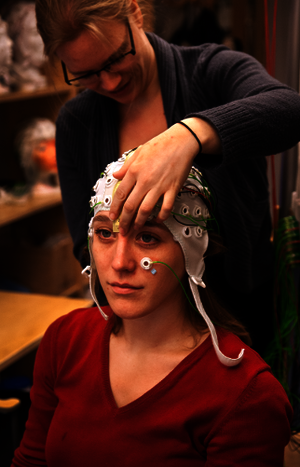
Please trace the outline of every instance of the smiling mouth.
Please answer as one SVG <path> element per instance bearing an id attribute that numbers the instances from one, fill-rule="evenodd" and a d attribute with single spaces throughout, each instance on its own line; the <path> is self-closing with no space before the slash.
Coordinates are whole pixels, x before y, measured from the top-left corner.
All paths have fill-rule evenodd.
<path id="1" fill-rule="evenodd" d="M 110 94 L 112 95 L 116 94 L 116 95 L 123 92 L 129 84 L 129 80 L 127 83 L 117 90 L 111 91 Z"/>

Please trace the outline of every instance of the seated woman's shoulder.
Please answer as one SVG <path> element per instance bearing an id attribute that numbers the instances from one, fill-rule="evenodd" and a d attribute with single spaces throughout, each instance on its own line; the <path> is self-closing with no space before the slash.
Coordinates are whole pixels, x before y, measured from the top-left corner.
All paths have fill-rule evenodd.
<path id="1" fill-rule="evenodd" d="M 269 365 L 265 362 L 259 354 L 246 344 L 237 336 L 231 332 L 230 332 L 218 326 L 216 327 L 220 350 L 224 355 L 232 359 L 236 359 L 240 354 L 243 348 L 244 350 L 244 356 L 240 363 L 232 366 L 226 366 L 220 362 L 212 346 L 211 347 L 211 351 L 206 355 L 210 360 L 210 368 L 214 368 L 214 370 L 210 372 L 210 377 L 220 381 L 222 380 L 226 381 L 226 387 L 230 386 L 234 387 L 249 384 L 253 378 L 263 372 L 271 372 Z"/>
<path id="2" fill-rule="evenodd" d="M 238 336 L 222 328 L 217 327 L 217 333 L 221 351 L 226 355 L 231 358 L 236 358 L 242 349 L 244 349 L 244 357 L 242 361 L 243 365 L 237 365 L 237 367 L 231 367 L 234 368 L 242 368 L 246 366 L 250 366 L 258 371 L 261 371 L 261 369 L 269 368 L 267 364 L 259 354 L 249 346 L 242 341 Z"/>
<path id="3" fill-rule="evenodd" d="M 92 307 L 88 308 L 82 308 L 76 309 L 62 316 L 53 322 L 48 328 L 43 339 L 54 339 L 57 341 L 64 341 L 66 336 L 68 336 L 68 341 L 71 342 L 84 339 L 86 337 L 97 336 L 99 339 L 99 335 L 103 333 L 108 323 L 101 315 L 97 307 Z M 103 307 L 103 311 L 109 316 L 111 315 L 111 311 L 109 307 Z"/>
<path id="4" fill-rule="evenodd" d="M 279 381 L 275 378 L 269 365 L 264 361 L 260 355 L 248 346 L 238 337 L 232 333 L 219 328 L 217 328 L 217 333 L 221 351 L 227 356 L 231 358 L 237 358 L 241 350 L 244 349 L 244 357 L 240 363 L 235 366 L 227 367 L 219 362 L 213 349 L 207 359 L 210 358 L 209 371 L 206 372 L 206 378 L 209 388 L 217 387 L 220 412 L 226 411 L 231 407 L 230 411 L 235 410 L 239 407 L 256 407 L 256 410 L 261 410 L 272 413 L 274 410 L 282 412 L 283 416 L 290 420 L 292 416 L 292 409 L 285 391 Z"/>

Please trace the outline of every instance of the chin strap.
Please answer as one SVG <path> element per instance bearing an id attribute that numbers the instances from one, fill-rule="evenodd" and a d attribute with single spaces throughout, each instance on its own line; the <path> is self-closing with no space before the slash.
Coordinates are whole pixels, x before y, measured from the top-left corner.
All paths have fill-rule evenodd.
<path id="1" fill-rule="evenodd" d="M 239 364 L 242 360 L 244 355 L 244 349 L 241 350 L 237 358 L 234 359 L 227 357 L 220 351 L 219 346 L 217 334 L 214 326 L 210 319 L 206 313 L 202 304 L 199 294 L 198 288 L 194 280 L 189 277 L 189 281 L 190 285 L 196 305 L 198 310 L 204 319 L 209 329 L 211 336 L 213 345 L 218 358 L 220 362 L 226 366 L 235 366 Z"/>
<path id="2" fill-rule="evenodd" d="M 81 271 L 81 275 L 82 274 L 89 278 L 89 285 L 90 293 L 100 312 L 105 320 L 108 320 L 109 316 L 105 314 L 99 304 L 94 292 L 95 288 L 95 281 L 93 277 L 92 272 L 91 266 L 87 266 Z"/>

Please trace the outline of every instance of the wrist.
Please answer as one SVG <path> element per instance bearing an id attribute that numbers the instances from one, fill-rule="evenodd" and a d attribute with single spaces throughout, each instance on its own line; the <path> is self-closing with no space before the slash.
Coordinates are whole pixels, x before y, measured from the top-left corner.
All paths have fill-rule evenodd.
<path id="1" fill-rule="evenodd" d="M 197 117 L 189 117 L 191 118 L 186 118 L 181 121 L 190 127 L 190 129 L 196 134 L 202 145 L 202 152 L 206 154 L 221 154 L 222 152 L 221 140 L 215 128 L 207 121 Z"/>
<path id="2" fill-rule="evenodd" d="M 187 129 L 197 142 L 199 149 L 198 154 L 201 154 L 202 150 L 202 144 L 200 140 L 197 135 L 189 125 L 183 121 L 181 121 L 177 123 L 183 126 Z"/>

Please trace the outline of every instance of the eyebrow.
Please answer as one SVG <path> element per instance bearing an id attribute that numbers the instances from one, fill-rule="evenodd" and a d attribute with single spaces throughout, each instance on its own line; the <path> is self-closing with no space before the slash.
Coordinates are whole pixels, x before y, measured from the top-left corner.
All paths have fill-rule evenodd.
<path id="1" fill-rule="evenodd" d="M 162 230 L 168 230 L 166 226 L 163 224 L 151 221 L 146 221 L 144 225 L 146 227 L 150 227 L 157 228 L 157 227 Z M 94 222 L 96 221 L 100 222 L 104 222 L 108 224 L 112 224 L 112 221 L 106 216 L 102 214 L 97 214 L 95 218 L 94 217 Z"/>
<path id="2" fill-rule="evenodd" d="M 82 75 L 94 72 L 97 72 L 98 69 L 102 69 L 109 65 L 109 64 L 120 56 L 125 51 L 127 43 L 127 33 L 125 37 L 125 38 L 120 46 L 116 51 L 111 54 L 101 68 L 98 68 L 94 70 L 88 70 L 72 72 L 73 71 L 69 70 L 70 73 L 75 76 L 76 75 Z"/>
<path id="3" fill-rule="evenodd" d="M 97 214 L 95 218 L 94 217 L 94 221 L 104 222 L 111 223 L 113 222 L 106 216 L 101 214 Z"/>

